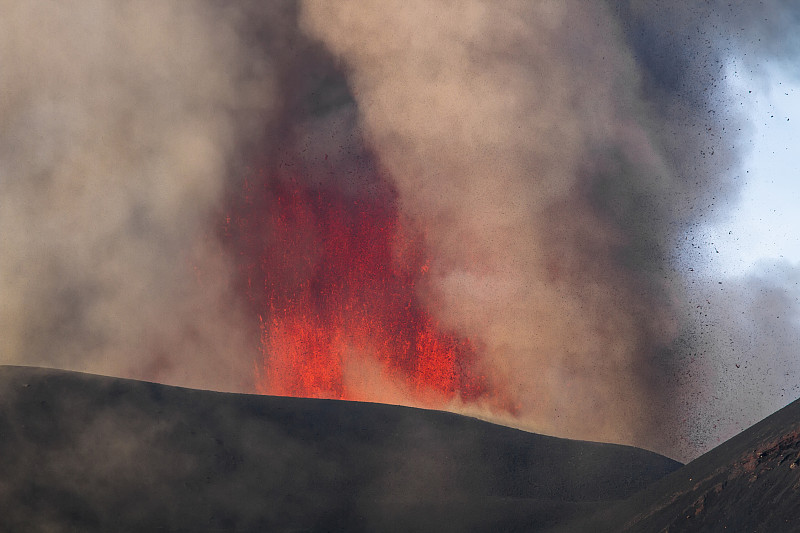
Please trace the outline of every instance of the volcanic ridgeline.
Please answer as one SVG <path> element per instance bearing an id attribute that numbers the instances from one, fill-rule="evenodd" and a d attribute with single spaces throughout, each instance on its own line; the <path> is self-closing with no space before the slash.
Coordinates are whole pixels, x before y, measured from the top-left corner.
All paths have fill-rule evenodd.
<path id="1" fill-rule="evenodd" d="M 587 514 L 574 521 L 562 522 L 556 530 L 562 532 L 591 531 L 599 533 L 670 531 L 681 532 L 769 532 L 800 531 L 800 399 L 782 409 L 624 501 L 598 508 L 597 512 Z"/>
<path id="2" fill-rule="evenodd" d="M 0 509 L 0 531 L 278 531 L 485 530 L 550 527 L 607 506 L 609 500 L 622 500 L 681 465 L 660 455 L 630 447 L 567 440 L 533 434 L 449 413 L 379 404 L 219 393 L 179 388 L 143 382 L 46 369 L 0 366 Z"/>

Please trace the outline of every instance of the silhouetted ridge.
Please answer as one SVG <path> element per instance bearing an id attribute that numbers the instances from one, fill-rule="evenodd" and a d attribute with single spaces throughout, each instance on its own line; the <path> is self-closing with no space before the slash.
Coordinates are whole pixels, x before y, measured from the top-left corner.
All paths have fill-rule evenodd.
<path id="1" fill-rule="evenodd" d="M 9 366 L 0 368 L 0 507 L 9 511 L 0 516 L 1 531 L 73 530 L 90 531 L 168 530 L 172 531 L 367 530 L 438 529 L 490 529 L 498 524 L 550 525 L 597 508 L 593 503 L 627 497 L 681 465 L 660 455 L 630 447 L 575 441 L 537 435 L 449 413 L 378 404 L 218 393 L 61 371 Z"/>

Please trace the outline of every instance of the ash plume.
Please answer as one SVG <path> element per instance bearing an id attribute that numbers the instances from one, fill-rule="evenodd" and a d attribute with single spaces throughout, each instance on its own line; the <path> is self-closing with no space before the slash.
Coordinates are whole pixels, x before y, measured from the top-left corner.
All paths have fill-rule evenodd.
<path id="1" fill-rule="evenodd" d="M 687 404 L 715 387 L 683 375 L 683 367 L 699 345 L 695 302 L 703 295 L 685 275 L 684 239 L 735 201 L 745 119 L 735 111 L 725 80 L 727 61 L 736 57 L 757 70 L 764 61 L 796 58 L 799 9 L 788 1 L 746 2 L 521 1 L 297 2 L 25 2 L 0 1 L 0 313 L 0 363 L 41 365 L 221 390 L 253 391 L 254 363 L 259 357 L 257 325 L 242 290 L 241 259 L 219 236 L 222 220 L 252 166 L 280 174 L 299 171 L 311 189 L 333 188 L 352 198 L 391 183 L 402 217 L 423 232 L 430 270 L 417 295 L 442 324 L 479 345 L 478 369 L 519 403 L 519 416 L 501 418 L 505 423 L 560 436 L 634 444 L 687 459 L 704 444 L 685 445 Z M 377 400 L 414 404 L 402 387 L 376 380 L 369 362 L 353 372 Z M 491 418 L 502 415 L 459 403 L 452 408 Z"/>
<path id="2" fill-rule="evenodd" d="M 737 136 L 742 119 L 726 107 L 724 61 L 735 54 L 793 54 L 778 44 L 789 34 L 798 11 L 782 1 L 759 7 L 766 20 L 778 20 L 784 32 L 767 40 L 773 24 L 750 21 L 754 9 L 744 4 L 587 2 L 407 2 L 401 7 L 306 1 L 302 27 L 325 43 L 345 65 L 370 147 L 396 182 L 404 211 L 427 228 L 434 276 L 426 291 L 430 303 L 450 326 L 485 342 L 485 364 L 499 374 L 521 401 L 520 422 L 530 429 L 574 437 L 629 442 L 678 454 L 673 435 L 682 433 L 672 398 L 684 392 L 675 377 L 685 344 L 693 344 L 691 320 L 685 319 L 689 295 L 678 266 L 678 239 L 718 211 L 711 206 L 732 201 L 738 190 L 731 176 L 738 163 Z"/>
<path id="3" fill-rule="evenodd" d="M 211 235 L 231 159 L 242 140 L 268 117 L 273 103 L 270 54 L 255 50 L 241 30 L 249 15 L 248 9 L 207 2 L 191 3 L 114 1 L 14 2 L 0 3 L 0 125 L 0 232 L 3 252 L 0 256 L 0 362 L 39 365 L 148 379 L 186 385 L 237 390 L 249 388 L 251 361 L 245 357 L 248 342 L 242 330 L 239 304 L 230 296 L 230 264 Z"/>
<path id="4" fill-rule="evenodd" d="M 345 63 L 369 141 L 397 185 L 404 212 L 427 228 L 433 278 L 427 289 L 428 301 L 448 325 L 485 343 L 484 363 L 512 390 L 521 403 L 521 418 L 531 430 L 599 440 L 640 441 L 653 419 L 649 396 L 661 397 L 656 358 L 668 345 L 676 326 L 667 289 L 650 271 L 659 267 L 660 242 L 644 228 L 628 228 L 609 215 L 616 208 L 627 218 L 631 209 L 646 209 L 633 198 L 620 197 L 637 193 L 644 199 L 671 192 L 674 178 L 646 128 L 638 121 L 637 68 L 612 17 L 603 8 L 579 2 L 511 2 L 498 7 L 480 1 L 461 4 L 456 17 L 449 2 L 409 2 L 394 8 L 306 2 L 302 21 L 309 32 L 320 37 Z M 657 247 L 649 256 L 634 249 L 643 243 L 630 241 L 630 233 L 639 230 Z"/>

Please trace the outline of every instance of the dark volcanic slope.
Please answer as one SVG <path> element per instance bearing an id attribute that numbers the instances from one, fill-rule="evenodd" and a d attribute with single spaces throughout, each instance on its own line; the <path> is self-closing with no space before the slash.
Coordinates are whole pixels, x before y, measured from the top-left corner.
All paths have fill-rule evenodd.
<path id="1" fill-rule="evenodd" d="M 570 531 L 586 530 L 615 532 L 624 531 L 648 532 L 663 531 L 693 532 L 697 531 L 768 532 L 800 531 L 800 400 L 798 400 L 625 501 L 602 511 L 593 517 L 577 521 L 564 529 Z"/>
<path id="2" fill-rule="evenodd" d="M 500 524 L 507 529 L 552 525 L 598 506 L 592 502 L 626 497 L 680 466 L 667 458 L 634 448 L 565 440 L 532 434 L 452 414 L 386 405 L 215 393 L 75 373 L 20 367 L 0 367 L 0 531 L 197 531 L 406 530 L 410 529 L 491 530 Z"/>

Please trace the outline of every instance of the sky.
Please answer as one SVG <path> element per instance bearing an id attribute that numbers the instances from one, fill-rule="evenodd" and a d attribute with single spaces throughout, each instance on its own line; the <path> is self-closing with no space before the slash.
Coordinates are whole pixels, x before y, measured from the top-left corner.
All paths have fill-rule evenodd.
<path id="1" fill-rule="evenodd" d="M 687 381 L 706 387 L 695 396 L 689 394 L 691 406 L 687 409 L 696 421 L 688 436 L 689 445 L 702 450 L 710 449 L 800 396 L 800 364 L 797 357 L 800 298 L 800 211 L 797 207 L 800 196 L 800 157 L 796 148 L 800 132 L 800 80 L 788 67 L 766 58 L 751 67 L 732 58 L 726 69 L 728 111 L 741 112 L 739 124 L 738 163 L 730 168 L 730 180 L 739 186 L 735 193 L 707 211 L 709 221 L 694 228 L 686 236 L 682 268 L 688 272 L 687 287 L 697 326 L 694 333 L 694 352 L 685 363 Z"/>
<path id="2" fill-rule="evenodd" d="M 755 271 L 766 262 L 786 261 L 796 265 L 800 264 L 800 210 L 797 205 L 800 198 L 800 153 L 797 149 L 797 141 L 800 137 L 800 80 L 779 65 L 767 66 L 764 74 L 755 74 L 742 65 L 731 62 L 728 77 L 734 100 L 747 116 L 750 130 L 745 133 L 745 151 L 741 168 L 736 169 L 736 179 L 744 182 L 738 199 L 730 203 L 724 219 L 710 226 L 708 236 L 721 256 L 714 261 L 724 274 L 733 276 Z"/>

